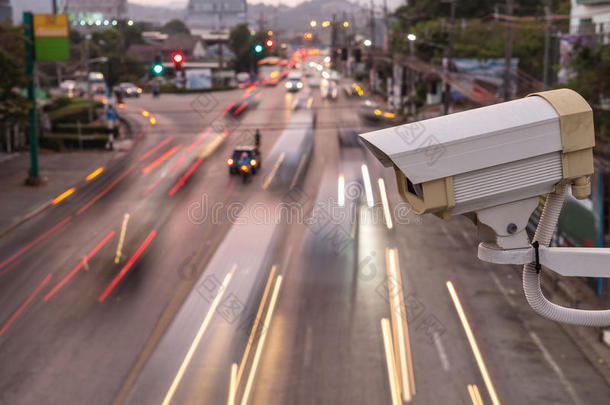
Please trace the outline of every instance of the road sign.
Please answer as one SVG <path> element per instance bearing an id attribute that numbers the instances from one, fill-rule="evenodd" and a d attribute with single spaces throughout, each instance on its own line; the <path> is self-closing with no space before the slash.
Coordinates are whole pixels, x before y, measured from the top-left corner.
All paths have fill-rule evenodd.
<path id="1" fill-rule="evenodd" d="M 34 33 L 36 61 L 61 61 L 70 59 L 69 44 L 68 16 L 64 14 L 36 14 L 34 17 Z"/>

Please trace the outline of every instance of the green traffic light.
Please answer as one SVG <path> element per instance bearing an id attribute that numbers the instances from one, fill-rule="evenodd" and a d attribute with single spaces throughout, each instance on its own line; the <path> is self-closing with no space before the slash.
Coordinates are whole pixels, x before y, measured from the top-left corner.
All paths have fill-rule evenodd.
<path id="1" fill-rule="evenodd" d="M 162 74 L 164 69 L 162 65 L 161 64 L 157 64 L 153 66 L 153 72 L 158 75 Z"/>
<path id="2" fill-rule="evenodd" d="M 257 53 L 261 53 L 263 50 L 263 46 L 260 44 L 256 44 L 254 48 L 254 51 Z"/>

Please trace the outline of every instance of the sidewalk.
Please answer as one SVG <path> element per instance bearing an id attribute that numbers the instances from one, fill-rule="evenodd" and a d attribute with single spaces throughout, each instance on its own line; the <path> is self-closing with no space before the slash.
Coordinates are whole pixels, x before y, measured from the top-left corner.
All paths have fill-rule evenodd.
<path id="1" fill-rule="evenodd" d="M 0 154 L 0 212 L 0 237 L 20 223 L 25 219 L 30 217 L 50 204 L 52 200 L 79 182 L 96 169 L 105 165 L 113 156 L 112 152 L 99 150 L 59 153 L 42 150 L 39 157 L 40 176 L 49 179 L 46 184 L 34 187 L 24 185 L 30 166 L 30 157 L 28 151 L 11 154 Z"/>

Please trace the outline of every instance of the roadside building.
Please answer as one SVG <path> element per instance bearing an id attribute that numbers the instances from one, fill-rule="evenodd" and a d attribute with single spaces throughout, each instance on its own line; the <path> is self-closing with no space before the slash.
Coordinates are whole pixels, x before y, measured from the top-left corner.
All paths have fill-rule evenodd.
<path id="1" fill-rule="evenodd" d="M 0 22 L 2 22 L 12 20 L 12 6 L 11 8 L 10 0 L 0 0 Z"/>
<path id="2" fill-rule="evenodd" d="M 570 24 L 570 34 L 581 34 L 595 36 L 599 42 L 609 43 L 610 39 L 610 0 L 572 0 Z"/>
<path id="3" fill-rule="evenodd" d="M 247 21 L 247 4 L 246 0 L 189 0 L 187 7 L 187 25 L 192 28 L 214 30 L 230 29 L 234 26 Z"/>

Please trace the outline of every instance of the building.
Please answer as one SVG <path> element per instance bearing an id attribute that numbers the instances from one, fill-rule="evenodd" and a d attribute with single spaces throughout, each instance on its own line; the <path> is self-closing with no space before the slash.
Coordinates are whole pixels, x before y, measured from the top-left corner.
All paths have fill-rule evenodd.
<path id="1" fill-rule="evenodd" d="M 90 25 L 94 24 L 99 25 L 104 24 L 105 21 L 111 21 L 116 19 L 120 19 L 126 16 L 128 0 L 59 0 L 60 10 L 68 14 L 71 21 L 82 21 Z"/>
<path id="2" fill-rule="evenodd" d="M 588 35 L 597 37 L 598 41 L 606 43 L 610 42 L 610 0 L 571 0 L 572 3 L 570 21 L 570 33 L 575 34 Z"/>
<path id="3" fill-rule="evenodd" d="M 216 30 L 229 29 L 236 25 L 247 22 L 247 4 L 246 0 L 189 0 L 187 7 L 187 25 L 194 29 Z"/>
<path id="4" fill-rule="evenodd" d="M 12 6 L 11 8 L 10 0 L 0 0 L 0 22 L 11 20 L 12 20 Z"/>

